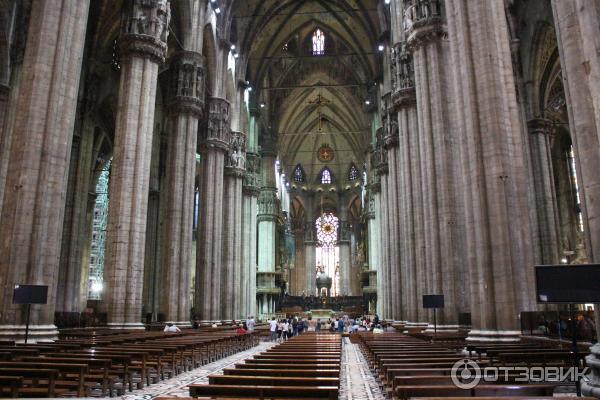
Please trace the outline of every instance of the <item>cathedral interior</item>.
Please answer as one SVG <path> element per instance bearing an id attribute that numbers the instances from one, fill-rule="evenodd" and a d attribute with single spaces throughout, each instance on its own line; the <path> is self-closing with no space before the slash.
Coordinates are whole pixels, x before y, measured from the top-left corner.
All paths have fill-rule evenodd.
<path id="1" fill-rule="evenodd" d="M 245 320 L 251 316 L 262 322 L 285 314 L 368 315 L 413 326 L 430 326 L 434 310 L 422 308 L 422 295 L 444 294 L 445 306 L 436 314 L 438 330 L 468 332 L 469 341 L 512 340 L 522 334 L 525 314 L 557 310 L 536 301 L 534 266 L 600 263 L 600 0 L 0 0 L 0 339 L 23 339 L 26 321 L 33 341 L 55 338 L 61 329 L 97 326 L 131 330 L 171 322 L 181 327 Z M 12 302 L 16 285 L 46 285 L 46 302 L 25 307 Z M 594 315 L 594 304 L 579 304 L 577 310 Z"/>

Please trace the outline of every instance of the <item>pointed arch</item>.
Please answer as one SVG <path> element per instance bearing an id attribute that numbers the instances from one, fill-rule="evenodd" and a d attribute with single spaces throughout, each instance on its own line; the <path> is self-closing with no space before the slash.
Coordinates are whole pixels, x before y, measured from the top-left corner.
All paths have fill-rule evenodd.
<path id="1" fill-rule="evenodd" d="M 333 175 L 332 171 L 327 167 L 323 167 L 319 173 L 318 178 L 318 183 L 325 184 L 331 184 L 334 182 Z"/>
<path id="2" fill-rule="evenodd" d="M 306 174 L 301 164 L 297 164 L 294 169 L 292 174 L 294 182 L 296 182 L 301 183 L 306 181 Z"/>

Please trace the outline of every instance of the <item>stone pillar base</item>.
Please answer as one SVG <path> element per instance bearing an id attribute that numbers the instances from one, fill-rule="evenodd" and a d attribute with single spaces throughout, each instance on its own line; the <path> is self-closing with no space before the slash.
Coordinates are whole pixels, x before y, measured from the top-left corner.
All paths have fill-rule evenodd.
<path id="1" fill-rule="evenodd" d="M 189 321 L 178 321 L 180 322 L 174 321 L 168 321 L 164 322 L 164 325 L 171 323 L 180 328 L 191 328 L 192 326 L 191 322 Z"/>
<path id="2" fill-rule="evenodd" d="M 466 339 L 467 342 L 517 342 L 521 340 L 520 336 L 522 332 L 518 331 L 510 331 L 488 330 L 472 330 L 468 332 L 468 336 Z"/>
<path id="3" fill-rule="evenodd" d="M 59 332 L 57 328 L 54 324 L 47 325 L 29 325 L 28 343 L 35 343 L 39 341 L 57 340 Z M 13 340 L 20 343 L 24 342 L 26 326 L 24 325 L 0 325 L 0 340 Z"/>
<path id="4" fill-rule="evenodd" d="M 581 387 L 582 395 L 587 396 L 592 396 L 600 399 L 600 344 L 596 344 L 590 348 L 591 354 L 586 357 L 586 363 L 588 367 L 593 371 L 589 376 L 590 380 L 586 382 L 582 380 Z"/>
<path id="5" fill-rule="evenodd" d="M 459 324 L 441 325 L 438 324 L 436 330 L 437 328 L 437 332 L 458 332 L 459 328 Z M 425 331 L 427 333 L 431 333 L 435 332 L 434 325 L 430 323 Z"/>
<path id="6" fill-rule="evenodd" d="M 120 323 L 114 322 L 112 323 L 107 323 L 107 327 L 110 329 L 130 329 L 135 330 L 133 329 L 145 330 L 145 326 L 141 323 L 140 322 L 128 323 Z"/>

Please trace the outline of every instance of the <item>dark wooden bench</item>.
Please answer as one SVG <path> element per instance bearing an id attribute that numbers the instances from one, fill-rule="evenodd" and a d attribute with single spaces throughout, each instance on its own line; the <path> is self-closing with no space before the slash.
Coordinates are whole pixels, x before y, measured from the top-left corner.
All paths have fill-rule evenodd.
<path id="1" fill-rule="evenodd" d="M 492 396 L 496 397 L 513 396 L 552 396 L 556 385 L 548 384 L 507 385 L 498 384 L 494 385 L 480 384 L 475 387 L 470 389 L 463 389 L 453 385 L 426 385 L 398 386 L 394 393 L 401 399 L 407 399 L 417 397 L 446 397 L 450 396 L 469 397 Z"/>
<path id="2" fill-rule="evenodd" d="M 338 398 L 339 387 L 326 387 L 272 386 L 242 386 L 220 385 L 203 385 L 193 384 L 189 386 L 190 396 L 195 397 L 207 396 L 213 398 L 223 398 L 236 397 L 240 398 L 269 399 L 279 398 L 284 399 L 290 398 L 327 399 L 333 400 Z"/>
<path id="3" fill-rule="evenodd" d="M 19 392 L 19 388 L 20 390 L 23 386 L 24 377 L 20 376 L 14 376 L 0 375 L 0 397 L 8 396 L 12 398 L 18 397 Z"/>
<path id="4" fill-rule="evenodd" d="M 299 369 L 295 370 L 291 369 L 255 369 L 233 368 L 227 368 L 223 370 L 223 375 L 250 376 L 271 376 L 294 377 L 339 377 L 340 373 L 340 369 Z"/>
<path id="5" fill-rule="evenodd" d="M 55 369 L 31 367 L 29 368 L 22 368 L 12 367 L 6 368 L 0 367 L 0 376 L 16 377 L 16 379 L 23 379 L 23 383 L 22 387 L 18 388 L 18 393 L 26 397 L 54 397 L 68 392 L 68 389 L 57 389 L 55 386 L 55 382 L 59 372 Z M 10 387 L 10 385 L 6 386 L 2 385 L 3 388 Z"/>
<path id="6" fill-rule="evenodd" d="M 228 385 L 273 386 L 339 386 L 340 381 L 339 378 L 331 377 L 294 377 L 258 376 L 250 377 L 246 376 L 224 375 L 209 375 L 209 384 Z"/>

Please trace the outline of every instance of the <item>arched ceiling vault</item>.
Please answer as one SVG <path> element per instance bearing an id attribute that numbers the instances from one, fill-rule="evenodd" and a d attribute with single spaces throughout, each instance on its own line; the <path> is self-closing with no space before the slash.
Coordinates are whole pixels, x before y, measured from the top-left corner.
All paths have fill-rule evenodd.
<path id="1" fill-rule="evenodd" d="M 265 106 L 262 114 L 266 124 L 279 135 L 278 151 L 286 171 L 290 176 L 296 164 L 301 164 L 306 172 L 308 184 L 314 183 L 323 167 L 329 167 L 340 187 L 345 186 L 347 173 L 351 163 L 359 165 L 364 161 L 364 150 L 368 145 L 371 116 L 363 111 L 363 105 L 370 89 L 381 77 L 381 55 L 377 51 L 378 41 L 382 34 L 379 18 L 379 0 L 239 0 L 232 3 L 230 14 L 232 19 L 230 37 L 239 50 L 246 77 L 255 90 L 254 97 Z M 325 55 L 311 55 L 311 37 L 317 27 L 325 33 Z M 336 156 L 330 163 L 324 163 L 317 159 L 317 149 L 325 143 L 334 149 Z M 322 103 L 315 103 L 320 98 Z"/>

